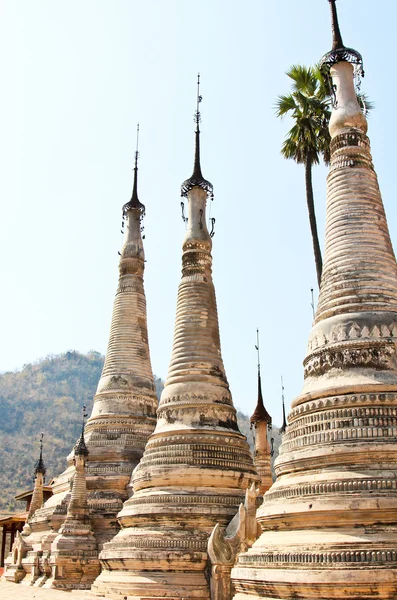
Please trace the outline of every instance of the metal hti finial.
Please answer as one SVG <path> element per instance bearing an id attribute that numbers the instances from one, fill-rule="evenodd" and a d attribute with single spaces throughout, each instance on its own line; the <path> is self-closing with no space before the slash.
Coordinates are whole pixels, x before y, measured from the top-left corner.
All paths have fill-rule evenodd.
<path id="1" fill-rule="evenodd" d="M 82 428 L 80 437 L 74 448 L 74 454 L 77 455 L 88 456 L 89 453 L 85 443 L 84 434 L 85 420 L 88 415 L 86 412 L 86 407 L 87 406 L 83 405 L 82 412 Z"/>
<path id="2" fill-rule="evenodd" d="M 335 50 L 339 48 L 344 48 L 341 34 L 339 26 L 336 4 L 335 5 L 336 0 L 329 0 L 331 11 L 332 26 L 333 44 L 332 48 Z"/>
<path id="3" fill-rule="evenodd" d="M 256 343 L 255 348 L 257 351 L 257 357 L 258 361 L 257 366 L 258 370 L 258 374 L 260 374 L 260 358 L 259 341 L 259 331 L 258 327 L 256 331 L 257 335 L 257 345 Z"/>
<path id="4" fill-rule="evenodd" d="M 281 390 L 282 406 L 283 418 L 283 422 L 281 428 L 279 429 L 279 433 L 282 434 L 285 432 L 287 425 L 285 410 L 284 388 L 283 381 L 283 376 L 281 376 Z"/>
<path id="5" fill-rule="evenodd" d="M 203 177 L 200 162 L 200 131 L 199 124 L 201 121 L 201 114 L 199 110 L 199 105 L 202 100 L 202 96 L 200 93 L 200 75 L 198 72 L 197 85 L 197 91 L 196 110 L 194 115 L 194 119 L 196 124 L 195 137 L 195 156 L 193 173 L 191 177 L 183 182 L 181 188 L 181 193 L 182 197 L 187 197 L 189 191 L 195 187 L 199 187 L 206 191 L 209 197 L 213 198 L 213 185 Z"/>
<path id="6" fill-rule="evenodd" d="M 354 67 L 355 76 L 357 80 L 357 87 L 359 87 L 360 82 L 360 78 L 364 76 L 363 61 L 361 54 L 355 50 L 344 46 L 339 26 L 338 17 L 335 4 L 336 0 L 328 0 L 331 9 L 332 31 L 333 40 L 332 45 L 332 50 L 323 56 L 320 62 L 320 67 L 323 75 L 329 84 L 331 96 L 333 95 L 332 81 L 330 81 L 330 76 L 329 71 L 332 66 L 340 62 L 350 62 Z"/>
<path id="7" fill-rule="evenodd" d="M 40 437 L 40 451 L 39 458 L 35 465 L 34 474 L 35 478 L 39 472 L 40 473 L 44 476 L 43 477 L 44 479 L 46 472 L 42 454 L 43 450 L 43 442 L 44 434 L 45 433 L 41 432 Z"/>
<path id="8" fill-rule="evenodd" d="M 315 313 L 314 296 L 314 291 L 312 287 L 311 290 L 311 304 L 313 315 L 313 320 L 315 317 Z"/>
<path id="9" fill-rule="evenodd" d="M 136 142 L 135 161 L 135 169 L 139 168 L 138 167 L 138 160 L 139 154 L 138 150 L 139 144 L 139 123 L 137 123 L 137 129 Z"/>
<path id="10" fill-rule="evenodd" d="M 200 104 L 202 100 L 202 96 L 200 94 L 200 73 L 198 73 L 197 80 L 197 102 L 196 111 L 194 116 L 196 124 L 196 132 L 199 132 L 199 124 L 201 120 L 201 114 L 199 110 L 199 104 Z"/>
<path id="11" fill-rule="evenodd" d="M 138 122 L 137 126 L 136 141 L 136 146 L 134 164 L 134 177 L 132 195 L 130 201 L 123 206 L 123 212 L 122 230 L 123 232 L 124 220 L 129 210 L 135 209 L 135 210 L 139 211 L 139 218 L 145 215 L 145 206 L 139 201 L 138 196 L 137 188 L 138 166 L 138 161 L 139 153 L 138 149 L 139 139 L 139 132 L 140 128 Z"/>

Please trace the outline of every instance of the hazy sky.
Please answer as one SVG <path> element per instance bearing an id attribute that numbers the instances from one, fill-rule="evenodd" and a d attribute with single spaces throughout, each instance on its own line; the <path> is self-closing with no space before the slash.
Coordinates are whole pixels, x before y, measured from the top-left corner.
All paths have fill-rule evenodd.
<path id="1" fill-rule="evenodd" d="M 130 199 L 136 123 L 141 122 L 139 196 L 146 206 L 145 231 L 146 270 L 145 280 L 152 365 L 156 374 L 165 378 L 171 351 L 184 226 L 180 214 L 180 183 L 192 174 L 196 72 L 200 70 L 202 81 L 202 167 L 204 176 L 214 184 L 215 197 L 210 212 L 216 219 L 216 232 L 213 242 L 214 270 L 224 362 L 236 406 L 250 414 L 256 402 L 255 329 L 260 328 L 264 400 L 276 423 L 280 423 L 280 374 L 284 375 L 287 405 L 300 391 L 303 378 L 302 363 L 312 319 L 310 292 L 316 281 L 306 206 L 303 168 L 281 158 L 280 147 L 290 123 L 274 118 L 275 96 L 290 90 L 285 71 L 292 63 L 314 64 L 332 46 L 328 0 L 238 0 L 57 0 L 0 0 L 1 93 L 0 97 L 1 293 L 0 303 L 1 333 L 0 371 L 11 370 L 46 355 L 73 349 L 106 351 L 114 295 L 117 283 L 122 205 Z M 397 235 L 397 215 L 395 191 L 395 72 L 397 0 L 339 0 L 337 4 L 345 44 L 363 53 L 366 74 L 362 88 L 377 105 L 368 124 L 374 158 L 393 240 Z M 314 174 L 316 204 L 321 241 L 324 235 L 325 168 L 317 167 Z"/>

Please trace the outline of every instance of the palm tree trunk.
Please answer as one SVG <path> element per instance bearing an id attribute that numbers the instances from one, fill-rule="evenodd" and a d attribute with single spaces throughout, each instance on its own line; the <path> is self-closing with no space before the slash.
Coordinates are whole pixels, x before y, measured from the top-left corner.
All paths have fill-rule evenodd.
<path id="1" fill-rule="evenodd" d="M 318 237 L 316 218 L 315 214 L 314 199 L 312 180 L 312 159 L 309 152 L 305 162 L 305 173 L 306 193 L 307 205 L 308 209 L 310 226 L 311 230 L 317 277 L 319 289 L 321 284 L 322 266 L 322 259 L 321 250 Z"/>

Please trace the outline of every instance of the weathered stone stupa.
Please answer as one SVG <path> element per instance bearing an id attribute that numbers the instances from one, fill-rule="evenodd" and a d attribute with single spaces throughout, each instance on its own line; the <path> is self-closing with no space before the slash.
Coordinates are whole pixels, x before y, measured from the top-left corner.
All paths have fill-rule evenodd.
<path id="1" fill-rule="evenodd" d="M 149 352 L 146 312 L 146 304 L 143 280 L 145 258 L 141 233 L 141 223 L 145 210 L 144 205 L 139 201 L 137 189 L 138 155 L 136 150 L 132 199 L 123 207 L 124 241 L 120 255 L 118 286 L 115 299 L 109 341 L 105 363 L 94 400 L 92 413 L 85 426 L 85 441 L 91 457 L 85 469 L 87 483 L 88 499 L 93 531 L 100 550 L 104 541 L 112 538 L 119 528 L 116 516 L 128 496 L 127 489 L 133 469 L 140 460 L 149 435 L 155 428 L 157 402 Z M 31 531 L 25 541 L 32 548 L 23 563 L 29 582 L 33 584 L 39 575 L 51 576 L 50 560 L 51 545 L 65 519 L 71 493 L 71 484 L 75 471 L 73 451 L 68 458 L 68 468 L 57 478 L 53 487 L 54 494 L 41 509 L 37 509 L 29 523 Z"/>
<path id="2" fill-rule="evenodd" d="M 93 534 L 89 508 L 87 498 L 87 492 L 85 471 L 87 458 L 89 454 L 84 438 L 84 423 L 79 441 L 74 448 L 75 472 L 73 478 L 71 496 L 68 507 L 66 518 L 61 527 L 57 536 L 52 543 L 50 559 L 51 577 L 45 582 L 45 587 L 52 587 L 60 589 L 89 589 L 100 571 L 97 542 Z M 83 412 L 83 424 L 85 416 Z"/>
<path id="3" fill-rule="evenodd" d="M 236 600 L 258 599 L 395 599 L 397 595 L 397 376 L 396 338 L 397 334 L 397 268 L 377 180 L 371 158 L 366 119 L 358 104 L 353 82 L 353 68 L 361 70 L 361 55 L 343 45 L 336 17 L 335 0 L 330 0 L 333 19 L 334 42 L 332 51 L 324 57 L 323 64 L 329 67 L 336 98 L 330 123 L 331 143 L 331 164 L 327 182 L 325 258 L 318 306 L 305 360 L 305 382 L 302 394 L 293 402 L 288 425 L 276 464 L 277 481 L 265 495 L 263 504 L 257 512 L 262 534 L 249 551 L 239 556 L 239 564 L 232 572 Z"/>
<path id="4" fill-rule="evenodd" d="M 35 465 L 34 472 L 34 487 L 31 501 L 22 534 L 18 531 L 10 554 L 5 561 L 5 566 L 4 579 L 13 582 L 18 583 L 25 577 L 26 573 L 22 565 L 22 561 L 26 556 L 31 547 L 25 542 L 25 538 L 31 533 L 30 522 L 35 512 L 43 506 L 44 496 L 43 488 L 45 480 L 46 470 L 43 458 L 43 433 L 41 433 L 40 440 L 40 453 L 39 458 Z"/>
<path id="5" fill-rule="evenodd" d="M 221 355 L 216 301 L 212 276 L 211 237 L 206 227 L 206 199 L 212 196 L 212 185 L 203 178 L 200 165 L 199 103 L 202 99 L 198 92 L 195 161 L 193 175 L 182 184 L 182 196 L 187 197 L 188 207 L 187 228 L 182 251 L 182 279 L 179 287 L 173 349 L 168 375 L 158 410 L 158 419 L 155 431 L 150 438 L 143 457 L 132 477 L 134 494 L 125 504 L 119 516 L 122 528 L 115 538 L 105 545 L 100 555 L 103 569 L 92 589 L 98 594 L 127 596 L 136 599 L 157 599 L 170 598 L 208 600 L 210 596 L 207 566 L 207 540 L 216 523 L 225 526 L 236 513 L 248 487 L 258 480 L 246 439 L 239 431 Z"/>

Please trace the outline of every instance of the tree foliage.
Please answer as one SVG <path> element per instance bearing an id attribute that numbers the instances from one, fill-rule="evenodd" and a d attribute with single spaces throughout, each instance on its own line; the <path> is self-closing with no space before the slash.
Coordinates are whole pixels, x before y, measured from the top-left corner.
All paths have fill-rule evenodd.
<path id="1" fill-rule="evenodd" d="M 288 114 L 293 120 L 293 125 L 287 134 L 280 151 L 284 157 L 305 165 L 306 198 L 316 267 L 318 285 L 320 288 L 322 269 L 322 257 L 317 228 L 312 180 L 312 166 L 318 164 L 322 158 L 325 164 L 329 164 L 330 158 L 330 147 L 331 137 L 329 131 L 329 123 L 332 111 L 332 101 L 327 84 L 318 66 L 308 67 L 300 65 L 293 65 L 286 73 L 291 81 L 291 90 L 289 94 L 279 96 L 276 100 L 276 116 L 282 118 Z M 357 98 L 363 111 L 366 115 L 374 107 L 365 94 L 359 94 Z"/>
<path id="2" fill-rule="evenodd" d="M 39 454 L 39 432 L 44 431 L 44 440 L 43 455 L 47 470 L 47 482 L 66 468 L 66 457 L 70 452 L 78 437 L 81 425 L 81 408 L 84 403 L 90 415 L 93 399 L 103 366 L 104 358 L 99 352 L 91 351 L 87 354 L 81 354 L 75 351 L 70 351 L 60 355 L 50 355 L 36 363 L 24 365 L 21 371 L 0 374 L 0 405 L 2 418 L 0 424 L 0 460 L 3 467 L 0 472 L 0 510 L 24 510 L 23 505 L 14 501 L 14 495 L 32 487 L 34 466 Z M 156 377 L 156 390 L 161 393 L 162 381 Z"/>

